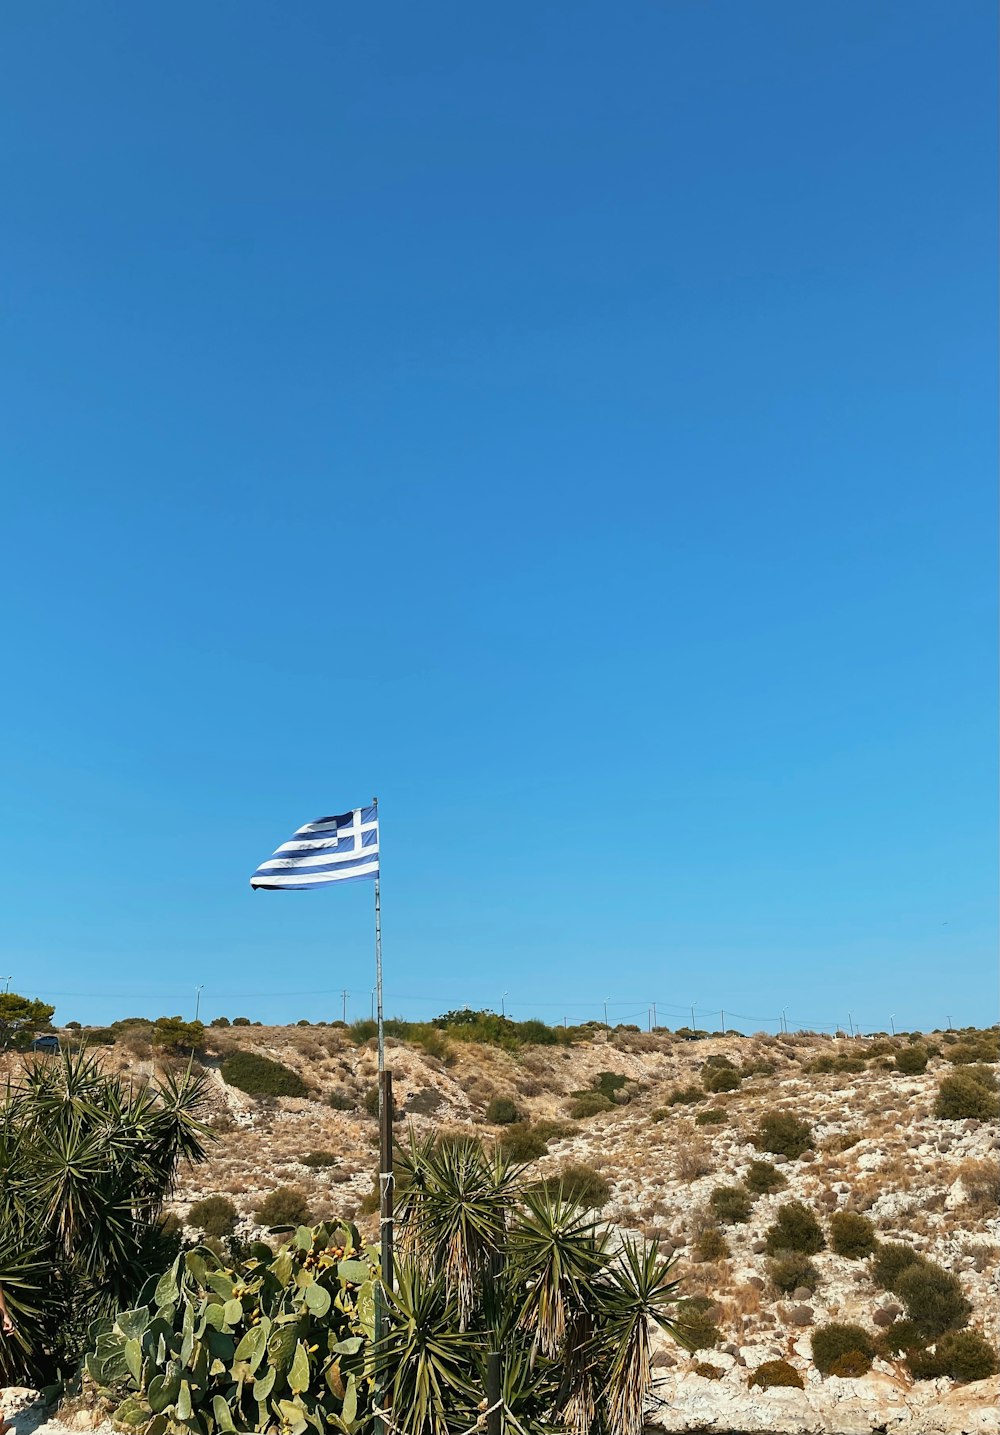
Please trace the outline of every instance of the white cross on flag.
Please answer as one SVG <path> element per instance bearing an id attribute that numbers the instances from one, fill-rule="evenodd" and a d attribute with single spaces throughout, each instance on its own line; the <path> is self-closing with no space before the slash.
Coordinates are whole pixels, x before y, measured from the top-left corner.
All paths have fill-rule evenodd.
<path id="1" fill-rule="evenodd" d="M 377 807 L 373 805 L 340 815 L 320 818 L 299 828 L 290 841 L 283 843 L 255 872 L 249 881 L 253 888 L 280 890 L 305 890 L 325 886 L 335 882 L 377 877 L 379 873 L 379 840 Z"/>

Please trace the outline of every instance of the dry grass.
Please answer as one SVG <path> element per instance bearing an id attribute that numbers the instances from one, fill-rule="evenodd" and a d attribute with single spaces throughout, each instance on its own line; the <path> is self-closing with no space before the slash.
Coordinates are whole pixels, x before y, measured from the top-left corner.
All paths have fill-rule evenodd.
<path id="1" fill-rule="evenodd" d="M 709 1174 L 716 1169 L 716 1162 L 710 1144 L 698 1138 L 689 1137 L 680 1144 L 674 1156 L 673 1168 L 676 1179 L 683 1182 L 690 1182 Z"/>
<path id="2" fill-rule="evenodd" d="M 986 1217 L 995 1216 L 1000 1206 L 1000 1160 L 990 1158 L 982 1160 L 965 1160 L 958 1165 L 953 1174 L 961 1181 L 966 1194 L 962 1216 L 970 1215 Z"/>

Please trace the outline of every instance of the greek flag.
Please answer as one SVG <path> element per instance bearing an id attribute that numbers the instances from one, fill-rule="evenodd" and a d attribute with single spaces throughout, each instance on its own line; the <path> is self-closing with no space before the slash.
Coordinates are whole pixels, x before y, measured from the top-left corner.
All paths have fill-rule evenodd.
<path id="1" fill-rule="evenodd" d="M 299 828 L 290 841 L 283 843 L 255 872 L 250 880 L 251 888 L 301 890 L 322 887 L 335 882 L 377 877 L 379 873 L 379 840 L 377 807 L 373 805 L 340 815 L 320 818 Z"/>

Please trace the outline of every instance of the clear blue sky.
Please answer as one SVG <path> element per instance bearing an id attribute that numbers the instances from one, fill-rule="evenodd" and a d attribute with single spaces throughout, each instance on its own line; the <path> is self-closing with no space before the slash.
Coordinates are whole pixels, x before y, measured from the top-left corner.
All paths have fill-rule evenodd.
<path id="1" fill-rule="evenodd" d="M 1 15 L 3 470 L 2 971 L 18 990 L 54 997 L 60 1019 L 193 1010 L 195 983 L 205 982 L 202 1011 L 287 1019 L 337 1016 L 346 986 L 352 1015 L 367 1014 L 372 980 L 371 885 L 297 895 L 250 893 L 249 873 L 297 824 L 380 797 L 388 1010 L 419 1016 L 469 1002 L 555 1019 L 611 1015 L 681 1024 L 686 1006 L 804 1022 L 910 1026 L 995 1020 L 995 7 L 986 0 L 656 0 L 531 3 L 71 3 L 9 0 Z"/>

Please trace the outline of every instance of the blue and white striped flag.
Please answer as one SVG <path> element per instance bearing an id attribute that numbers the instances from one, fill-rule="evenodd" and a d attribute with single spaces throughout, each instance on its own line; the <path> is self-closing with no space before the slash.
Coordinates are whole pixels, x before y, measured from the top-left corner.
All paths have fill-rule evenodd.
<path id="1" fill-rule="evenodd" d="M 252 888 L 283 890 L 303 890 L 325 886 L 335 882 L 377 877 L 379 873 L 379 840 L 377 807 L 373 805 L 340 815 L 321 818 L 298 829 L 290 841 L 283 843 L 270 858 L 261 864 L 250 879 Z"/>

